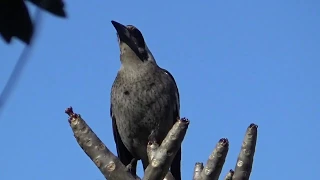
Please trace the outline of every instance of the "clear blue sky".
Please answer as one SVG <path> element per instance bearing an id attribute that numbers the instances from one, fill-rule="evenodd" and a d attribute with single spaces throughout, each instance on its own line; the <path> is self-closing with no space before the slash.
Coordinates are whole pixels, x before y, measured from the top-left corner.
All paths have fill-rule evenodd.
<path id="1" fill-rule="evenodd" d="M 109 109 L 110 89 L 120 65 L 116 33 L 110 21 L 115 20 L 125 24 L 133 24 L 141 30 L 148 45 L 160 66 L 169 70 L 176 79 L 181 94 L 181 116 L 190 118 L 191 123 L 183 147 L 182 173 L 184 179 L 191 179 L 195 162 L 200 161 L 205 162 L 219 139 L 226 136 L 230 142 L 230 148 L 222 174 L 234 167 L 247 126 L 252 122 L 259 124 L 259 134 L 251 180 L 287 179 L 315 179 L 319 170 L 320 150 L 319 140 L 320 118 L 320 35 L 320 2 L 315 0 L 293 0 L 281 1 L 271 0 L 262 2 L 250 1 L 212 1 L 208 2 L 164 1 L 159 2 L 141 1 L 121 1 L 117 2 L 99 1 L 68 1 L 66 9 L 70 18 L 66 20 L 60 19 L 45 13 L 28 64 L 18 85 L 0 117 L 0 135 L 1 139 L 0 160 L 0 179 L 7 180 L 27 179 L 32 180 L 89 180 L 102 180 L 103 176 L 74 140 L 64 109 L 72 104 L 75 111 L 81 115 L 110 149 L 115 152 Z M 0 87 L 3 87 L 24 46 L 16 39 L 11 46 L 0 41 L 1 62 L 0 73 Z"/>

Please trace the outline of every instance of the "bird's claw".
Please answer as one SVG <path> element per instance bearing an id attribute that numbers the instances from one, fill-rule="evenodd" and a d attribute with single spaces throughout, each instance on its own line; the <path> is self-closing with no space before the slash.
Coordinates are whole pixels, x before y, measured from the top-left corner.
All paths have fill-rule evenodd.
<path id="1" fill-rule="evenodd" d="M 131 172 L 132 166 L 133 163 L 137 161 L 136 157 L 135 159 L 134 157 L 126 167 L 126 171 Z"/>

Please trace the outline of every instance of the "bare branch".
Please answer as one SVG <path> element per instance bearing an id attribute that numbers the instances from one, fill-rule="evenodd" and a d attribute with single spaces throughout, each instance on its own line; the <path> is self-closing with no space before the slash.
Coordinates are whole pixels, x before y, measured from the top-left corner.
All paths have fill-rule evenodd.
<path id="1" fill-rule="evenodd" d="M 173 176 L 170 171 L 166 174 L 166 175 L 164 179 L 162 180 L 175 180 L 175 178 Z"/>
<path id="2" fill-rule="evenodd" d="M 157 148 L 151 145 L 155 143 L 154 142 L 150 142 L 147 146 L 152 146 L 148 148 L 149 152 L 152 156 L 153 157 L 145 171 L 145 176 L 144 174 L 143 180 L 150 180 L 163 179 L 166 175 L 172 162 L 172 161 L 181 145 L 187 130 L 190 121 L 184 118 L 177 121 L 168 133 L 166 137 L 162 142 L 155 152 L 150 152 L 153 148 Z"/>
<path id="3" fill-rule="evenodd" d="M 193 180 L 202 180 L 201 175 L 201 173 L 203 169 L 204 168 L 203 163 L 197 162 L 195 165 L 194 171 Z"/>
<path id="4" fill-rule="evenodd" d="M 126 168 L 120 161 L 103 143 L 81 117 L 80 115 L 74 113 L 71 106 L 70 108 L 67 108 L 65 112 L 69 115 L 69 122 L 75 137 L 79 145 L 100 170 L 106 179 L 113 180 L 136 180 L 126 169 Z"/>
<path id="5" fill-rule="evenodd" d="M 131 162 L 126 168 L 121 162 L 103 143 L 81 117 L 80 115 L 74 113 L 71 107 L 65 111 L 69 116 L 69 122 L 75 137 L 79 145 L 100 170 L 106 179 L 113 180 L 132 180 L 141 179 L 137 176 L 136 178 L 127 170 L 130 169 Z M 150 162 L 147 168 L 146 168 L 143 180 L 153 180 L 157 179 L 170 180 L 174 180 L 174 178 L 169 170 L 172 161 L 181 145 L 188 128 L 189 121 L 184 118 L 177 121 L 159 147 L 155 139 L 149 141 L 147 148 L 148 157 Z M 248 180 L 251 173 L 257 138 L 257 130 L 258 126 L 251 123 L 246 132 L 236 166 L 235 171 L 231 170 L 229 172 L 224 179 L 227 180 Z M 205 167 L 204 168 L 203 163 L 196 162 L 194 170 L 193 180 L 218 180 L 228 152 L 229 146 L 228 139 L 221 138 L 209 158 Z M 137 160 L 133 159 L 132 162 Z"/>
<path id="6" fill-rule="evenodd" d="M 248 180 L 250 176 L 252 168 L 257 138 L 257 130 L 258 126 L 252 123 L 247 129 L 244 140 L 243 141 L 240 153 L 238 157 L 237 163 L 235 169 L 233 177 L 233 180 Z"/>
<path id="7" fill-rule="evenodd" d="M 147 145 L 147 150 L 149 162 L 151 162 L 157 151 L 159 147 L 159 143 L 158 145 L 154 140 L 153 142 L 149 142 L 148 147 Z M 164 179 L 165 180 L 175 180 L 171 173 L 172 172 L 168 172 Z"/>
<path id="8" fill-rule="evenodd" d="M 151 141 L 148 143 L 147 150 L 149 162 L 151 162 L 155 155 L 159 147 L 159 143 L 158 145 L 155 141 L 151 142 Z"/>
<path id="9" fill-rule="evenodd" d="M 223 138 L 221 139 L 220 139 L 212 153 L 209 157 L 208 161 L 201 174 L 202 180 L 218 180 L 228 152 L 229 148 L 229 144 L 228 139 L 224 138 Z"/>
<path id="10" fill-rule="evenodd" d="M 225 177 L 224 180 L 232 180 L 232 179 L 234 172 L 231 168 Z"/>

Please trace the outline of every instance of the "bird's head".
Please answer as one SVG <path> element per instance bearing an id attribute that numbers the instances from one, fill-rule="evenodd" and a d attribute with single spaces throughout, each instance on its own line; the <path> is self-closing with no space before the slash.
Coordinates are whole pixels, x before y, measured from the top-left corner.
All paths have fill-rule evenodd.
<path id="1" fill-rule="evenodd" d="M 142 34 L 139 29 L 132 25 L 128 25 L 126 26 L 119 23 L 115 21 L 110 21 L 113 25 L 117 32 L 118 41 L 121 54 L 121 59 L 122 63 L 124 63 L 124 59 L 128 59 L 132 64 L 132 61 L 136 61 L 138 63 L 144 62 L 151 61 L 155 62 L 154 58 L 152 54 L 148 48 L 146 44 Z"/>

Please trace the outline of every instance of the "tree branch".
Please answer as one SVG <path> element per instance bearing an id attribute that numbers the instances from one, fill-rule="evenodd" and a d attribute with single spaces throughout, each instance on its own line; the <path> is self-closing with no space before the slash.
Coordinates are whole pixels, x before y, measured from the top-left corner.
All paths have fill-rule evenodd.
<path id="1" fill-rule="evenodd" d="M 158 145 L 154 140 L 152 144 L 150 141 L 147 147 L 148 158 L 149 162 L 151 162 L 155 155 L 159 147 L 159 143 Z M 164 179 L 162 180 L 175 180 L 172 174 L 170 173 L 172 172 L 168 172 Z"/>
<path id="2" fill-rule="evenodd" d="M 71 106 L 64 111 L 69 115 L 69 122 L 75 137 L 79 145 L 100 170 L 106 179 L 113 180 L 132 180 L 141 179 L 138 177 L 133 177 L 132 175 L 128 170 L 130 163 L 126 168 L 120 161 L 103 143 L 86 123 L 78 114 L 74 113 Z M 168 171 L 173 159 L 177 152 L 180 147 L 186 133 L 189 123 L 187 119 L 183 118 L 183 119 L 177 121 L 161 144 L 160 146 L 154 141 L 149 142 L 147 149 L 149 160 L 149 164 L 145 172 L 144 180 L 148 180 L 163 179 L 165 175 L 165 180 L 174 180 L 172 174 Z"/>
<path id="3" fill-rule="evenodd" d="M 196 180 L 218 180 L 219 177 L 229 148 L 229 143 L 227 139 L 223 138 L 221 139 L 220 139 L 212 153 L 209 157 L 209 158 L 205 167 L 203 167 L 203 163 L 196 163 L 194 170 L 194 175 L 193 179 Z"/>
<path id="4" fill-rule="evenodd" d="M 132 180 L 141 179 L 138 177 L 133 177 L 131 173 L 127 170 L 130 168 L 130 164 L 126 168 L 121 162 L 103 143 L 81 117 L 80 115 L 74 113 L 71 106 L 64 111 L 69 115 L 69 122 L 75 137 L 79 145 L 100 170 L 106 179 L 113 180 Z M 157 180 L 161 179 L 168 180 L 174 180 L 174 176 L 169 172 L 169 168 L 177 152 L 180 147 L 188 128 L 189 121 L 184 118 L 177 121 L 171 129 L 159 147 L 155 140 L 149 140 L 147 147 L 148 158 L 150 163 L 146 169 L 143 180 Z M 235 171 L 231 170 L 229 172 L 224 179 L 227 180 L 248 180 L 251 173 L 257 138 L 257 130 L 258 126 L 251 123 L 247 130 L 242 144 L 241 151 L 238 157 Z M 205 167 L 199 162 L 195 164 L 193 180 L 218 180 L 229 148 L 229 144 L 228 139 L 222 138 L 219 141 L 210 156 Z"/>
<path id="5" fill-rule="evenodd" d="M 186 133 L 189 124 L 189 120 L 188 120 L 184 118 L 183 119 L 179 119 L 168 133 L 165 139 L 164 139 L 159 147 L 157 147 L 158 145 L 154 142 L 149 142 L 148 147 L 149 152 L 151 161 L 145 171 L 145 174 L 143 180 L 154 180 L 163 179 L 166 175 L 172 162 L 172 161 L 180 147 Z"/>
<path id="6" fill-rule="evenodd" d="M 113 180 L 136 180 L 126 169 L 126 168 L 120 161 L 103 143 L 81 117 L 80 115 L 74 113 L 71 107 L 66 109 L 65 113 L 69 114 L 69 122 L 75 137 L 79 145 L 100 170 L 106 179 Z"/>
<path id="7" fill-rule="evenodd" d="M 242 146 L 240 154 L 239 154 L 235 171 L 231 170 L 229 172 L 226 176 L 224 180 L 248 180 L 251 172 L 257 137 L 257 125 L 251 123 L 246 132 L 244 140 Z M 218 180 L 228 152 L 229 147 L 229 143 L 227 139 L 224 138 L 220 139 L 211 155 L 210 155 L 206 165 L 204 168 L 202 163 L 196 163 L 194 170 L 193 180 Z"/>
<path id="8" fill-rule="evenodd" d="M 257 138 L 257 130 L 258 126 L 252 123 L 247 129 L 242 145 L 241 150 L 238 157 L 235 169 L 233 176 L 233 180 L 249 180 L 249 178 L 251 173 L 253 162 Z"/>
<path id="9" fill-rule="evenodd" d="M 223 138 L 221 139 L 220 139 L 212 153 L 209 157 L 208 161 L 201 174 L 202 180 L 218 180 L 228 152 L 229 148 L 229 144 L 228 139 L 224 138 Z"/>
<path id="10" fill-rule="evenodd" d="M 234 172 L 232 169 L 230 170 L 229 171 L 225 177 L 224 180 L 232 180 Z"/>
<path id="11" fill-rule="evenodd" d="M 201 173 L 203 169 L 204 168 L 203 163 L 197 162 L 195 165 L 194 171 L 193 180 L 202 180 L 201 175 Z"/>

